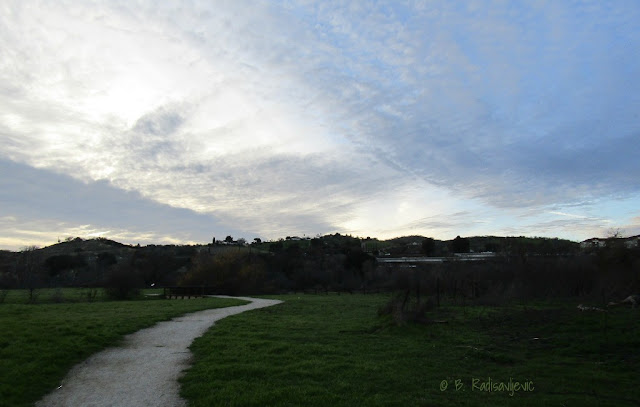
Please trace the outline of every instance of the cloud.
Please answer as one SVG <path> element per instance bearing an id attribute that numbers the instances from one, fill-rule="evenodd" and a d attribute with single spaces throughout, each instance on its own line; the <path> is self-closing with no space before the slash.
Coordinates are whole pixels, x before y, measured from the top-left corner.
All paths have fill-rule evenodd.
<path id="1" fill-rule="evenodd" d="M 622 229 L 623 230 L 625 235 L 628 236 L 635 236 L 640 235 L 640 216 L 635 216 L 637 217 L 632 218 L 629 223 L 625 225 Z"/>
<path id="2" fill-rule="evenodd" d="M 14 239 L 23 242 L 25 236 L 32 236 L 41 244 L 53 242 L 55 238 L 71 235 L 90 236 L 106 231 L 106 236 L 112 238 L 118 237 L 130 243 L 143 242 L 149 243 L 178 241 L 189 242 L 205 242 L 215 235 L 239 233 L 238 229 L 222 220 L 210 215 L 199 214 L 189 210 L 165 205 L 143 198 L 139 193 L 122 191 L 103 181 L 84 183 L 65 175 L 57 174 L 4 160 L 0 160 L 0 169 L 3 174 L 11 174 L 0 179 L 0 200 L 3 214 L 2 221 L 4 234 L 0 245 L 15 247 Z"/>
<path id="3" fill-rule="evenodd" d="M 134 125 L 132 131 L 157 136 L 165 136 L 170 135 L 176 131 L 184 121 L 183 117 L 177 112 L 165 109 L 161 107 L 155 111 L 139 118 Z"/>
<path id="4" fill-rule="evenodd" d="M 621 33 L 627 42 L 617 40 L 618 24 L 629 27 L 637 9 L 622 17 L 620 11 L 578 6 L 579 20 L 567 7 L 555 6 L 549 11 L 520 6 L 515 16 L 497 6 L 475 13 L 459 9 L 452 3 L 439 3 L 408 22 L 380 26 L 380 36 L 389 40 L 378 41 L 376 35 L 366 35 L 380 22 L 363 11 L 357 18 L 339 18 L 335 30 L 344 36 L 343 53 L 352 57 L 356 80 L 349 82 L 329 70 L 327 78 L 316 83 L 336 83 L 336 90 L 326 97 L 339 105 L 358 145 L 370 145 L 387 160 L 431 183 L 450 186 L 460 194 L 478 198 L 496 206 L 546 205 L 558 200 L 566 202 L 581 198 L 585 190 L 595 185 L 594 194 L 633 193 L 639 186 L 628 176 L 638 170 L 632 151 L 637 150 L 637 92 L 628 89 L 639 62 L 628 58 L 628 43 L 638 43 L 628 32 Z M 368 77 L 374 78 L 375 87 L 362 99 L 340 98 L 340 94 L 356 96 Z M 363 57 L 360 48 L 378 57 L 373 61 Z M 633 67 L 621 73 L 619 67 L 630 62 Z M 330 21 L 339 13 L 332 9 Z M 398 35 L 399 30 L 413 35 Z M 610 17 L 603 20 L 601 12 Z"/>
<path id="5" fill-rule="evenodd" d="M 156 2 L 30 3 L 9 1 L 0 10 L 0 156 L 18 174 L 36 169 L 68 178 L 59 186 L 79 191 L 86 184 L 93 195 L 105 189 L 140 202 L 185 209 L 179 217 L 205 216 L 263 236 L 339 231 L 368 234 L 420 233 L 465 234 L 526 228 L 556 234 L 572 228 L 545 212 L 573 213 L 567 207 L 594 208 L 604 201 L 636 199 L 639 189 L 638 128 L 640 60 L 633 51 L 639 47 L 640 8 L 629 2 L 603 5 L 597 2 L 475 5 L 449 2 L 319 2 L 254 3 L 250 8 L 241 2 L 161 4 Z M 575 233 L 590 233 L 594 220 Z"/>

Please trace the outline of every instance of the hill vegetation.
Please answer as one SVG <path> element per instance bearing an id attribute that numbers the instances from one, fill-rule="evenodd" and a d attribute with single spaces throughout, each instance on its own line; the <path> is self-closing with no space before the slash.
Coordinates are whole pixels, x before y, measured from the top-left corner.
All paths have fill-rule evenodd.
<path id="1" fill-rule="evenodd" d="M 39 249 L 32 247 L 19 252 L 0 251 L 0 289 L 23 288 L 30 292 L 47 287 L 106 287 L 115 298 L 129 298 L 141 288 L 155 286 L 206 286 L 221 294 L 271 294 L 306 291 L 317 292 L 356 292 L 411 290 L 415 295 L 440 296 L 456 299 L 494 301 L 509 298 L 538 298 L 578 296 L 605 301 L 615 299 L 633 290 L 640 291 L 640 256 L 638 247 L 629 247 L 619 243 L 582 249 L 578 243 L 560 239 L 516 237 L 460 237 L 447 241 L 417 236 L 407 236 L 384 241 L 373 238 L 363 239 L 337 234 L 312 238 L 289 237 L 268 243 L 255 238 L 251 245 L 242 240 L 235 241 L 229 236 L 224 240 L 205 245 L 164 245 L 132 246 L 102 238 L 84 240 L 77 238 Z"/>

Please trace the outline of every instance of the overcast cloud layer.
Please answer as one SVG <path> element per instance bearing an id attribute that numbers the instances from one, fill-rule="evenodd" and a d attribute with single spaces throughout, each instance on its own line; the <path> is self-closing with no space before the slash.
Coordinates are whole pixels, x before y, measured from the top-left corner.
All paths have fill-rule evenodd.
<path id="1" fill-rule="evenodd" d="M 640 234 L 640 4 L 635 1 L 472 2 L 426 1 L 333 2 L 287 1 L 91 2 L 26 0 L 0 3 L 0 248 L 15 249 L 28 244 L 49 244 L 63 236 L 104 236 L 130 243 L 206 243 L 214 236 L 277 238 L 289 235 L 344 233 L 385 238 L 416 233 L 448 240 L 459 235 L 538 235 L 581 240 L 619 228 L 626 234 Z"/>

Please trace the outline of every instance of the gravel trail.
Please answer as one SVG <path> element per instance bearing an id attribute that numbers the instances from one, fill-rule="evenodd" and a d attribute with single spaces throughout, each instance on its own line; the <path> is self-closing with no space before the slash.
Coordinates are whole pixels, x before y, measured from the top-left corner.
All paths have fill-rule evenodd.
<path id="1" fill-rule="evenodd" d="M 241 297 L 226 297 L 246 300 L 252 302 L 246 305 L 200 311 L 166 321 L 126 336 L 122 346 L 115 348 L 109 348 L 94 355 L 72 368 L 59 387 L 36 404 L 37 407 L 135 407 L 139 406 L 172 407 L 186 406 L 186 401 L 179 397 L 179 385 L 178 380 L 183 370 L 189 366 L 191 354 L 188 348 L 195 338 L 202 336 L 217 320 L 246 311 L 275 305 L 282 301 Z"/>

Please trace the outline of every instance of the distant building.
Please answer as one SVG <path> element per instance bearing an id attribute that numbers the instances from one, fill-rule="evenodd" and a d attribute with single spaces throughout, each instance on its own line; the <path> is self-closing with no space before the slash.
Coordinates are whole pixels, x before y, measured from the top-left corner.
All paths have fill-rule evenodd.
<path id="1" fill-rule="evenodd" d="M 592 238 L 585 240 L 580 243 L 580 249 L 600 248 L 605 246 L 606 244 L 606 239 L 595 238 Z"/>
<path id="2" fill-rule="evenodd" d="M 635 248 L 640 247 L 640 234 L 635 236 L 624 238 L 593 238 L 585 240 L 580 243 L 580 249 L 589 249 L 602 248 L 607 246 L 607 244 L 614 242 L 622 242 L 626 248 Z"/>
<path id="3" fill-rule="evenodd" d="M 625 246 L 628 248 L 636 248 L 640 247 L 640 235 L 636 235 L 636 236 L 629 237 L 625 239 Z"/>

